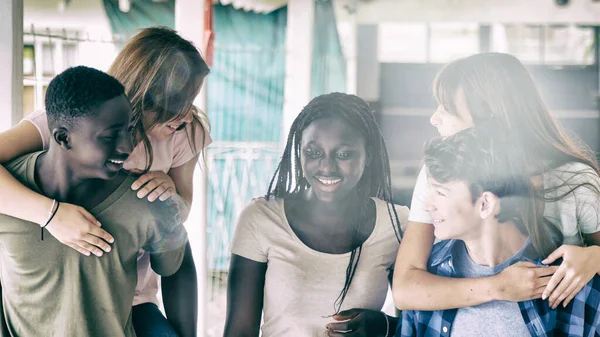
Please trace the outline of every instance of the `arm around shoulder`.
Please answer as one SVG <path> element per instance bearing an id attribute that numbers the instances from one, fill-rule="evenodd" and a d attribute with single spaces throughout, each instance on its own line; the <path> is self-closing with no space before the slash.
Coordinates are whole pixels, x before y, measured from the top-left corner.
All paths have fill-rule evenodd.
<path id="1" fill-rule="evenodd" d="M 52 204 L 52 200 L 31 190 L 18 181 L 8 170 L 0 165 L 0 199 L 4 200 L 0 205 L 0 213 L 15 217 L 42 225 L 47 218 L 48 211 Z M 0 133 L 0 164 L 5 165 L 10 161 L 28 153 L 42 150 L 42 139 L 36 127 L 28 121 L 22 121 L 16 126 L 4 132 Z"/>
<path id="2" fill-rule="evenodd" d="M 394 270 L 393 285 L 393 296 L 396 307 L 401 310 L 443 310 L 476 305 L 493 300 L 490 278 L 464 279 L 443 277 L 429 273 L 427 269 L 427 263 L 431 252 L 433 241 L 433 228 L 431 224 L 409 222 L 406 232 L 399 249 Z"/>
<path id="3" fill-rule="evenodd" d="M 0 164 L 6 164 L 7 162 L 25 154 L 32 153 L 43 149 L 42 137 L 35 125 L 28 121 L 23 121 L 12 128 L 4 132 L 0 133 Z"/>

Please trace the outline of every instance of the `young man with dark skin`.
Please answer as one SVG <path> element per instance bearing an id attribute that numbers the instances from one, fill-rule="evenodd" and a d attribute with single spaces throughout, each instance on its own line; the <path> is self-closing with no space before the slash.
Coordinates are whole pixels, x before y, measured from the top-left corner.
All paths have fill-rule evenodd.
<path id="1" fill-rule="evenodd" d="M 131 322 L 131 308 L 137 277 L 137 255 L 140 249 L 150 252 L 152 268 L 162 276 L 171 276 L 180 268 L 186 249 L 187 235 L 180 219 L 179 203 L 174 197 L 165 202 L 153 203 L 136 197 L 136 192 L 129 188 L 136 178 L 121 169 L 132 149 L 130 128 L 132 112 L 122 85 L 115 79 L 100 71 L 85 67 L 77 67 L 66 70 L 51 81 L 46 94 L 46 107 L 52 138 L 49 150 L 26 155 L 8 163 L 5 167 L 27 187 L 56 200 L 49 214 L 48 223 L 62 202 L 73 203 L 91 210 L 103 226 L 116 240 L 110 253 L 98 258 L 83 255 L 56 240 L 53 236 L 41 233 L 38 225 L 0 214 L 1 276 L 3 291 L 4 334 L 11 336 L 135 336 Z"/>

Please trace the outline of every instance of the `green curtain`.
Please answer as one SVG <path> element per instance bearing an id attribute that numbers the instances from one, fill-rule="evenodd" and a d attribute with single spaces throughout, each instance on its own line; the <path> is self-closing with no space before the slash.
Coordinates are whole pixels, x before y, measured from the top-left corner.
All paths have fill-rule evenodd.
<path id="1" fill-rule="evenodd" d="M 231 6 L 214 5 L 215 49 L 211 73 L 207 79 L 207 112 L 212 124 L 211 134 L 214 142 L 207 152 L 209 165 L 207 241 L 208 267 L 212 272 L 226 271 L 229 264 L 229 247 L 238 216 L 244 206 L 253 198 L 265 194 L 279 157 L 279 149 L 283 111 L 285 63 L 285 34 L 287 18 L 287 9 L 283 8 L 268 14 L 260 14 L 236 10 Z"/>
<path id="2" fill-rule="evenodd" d="M 336 91 L 342 92 L 346 92 L 346 64 L 339 37 L 333 4 L 331 0 L 315 0 L 315 14 L 314 33 L 311 90 L 312 97 Z"/>
<path id="3" fill-rule="evenodd" d="M 208 111 L 213 126 L 213 138 L 218 141 L 273 142 L 279 141 L 282 116 L 285 61 L 285 33 L 287 12 L 285 8 L 265 15 L 236 10 L 231 6 L 214 5 L 215 50 L 213 66 L 208 81 Z"/>
<path id="4" fill-rule="evenodd" d="M 118 4 L 118 0 L 103 0 L 103 5 L 109 20 L 112 32 L 120 37 L 120 44 L 122 45 L 140 29 L 152 26 L 163 26 L 175 28 L 175 0 L 171 0 L 156 2 L 149 0 L 131 0 L 130 10 L 126 13 L 122 12 L 119 8 Z"/>

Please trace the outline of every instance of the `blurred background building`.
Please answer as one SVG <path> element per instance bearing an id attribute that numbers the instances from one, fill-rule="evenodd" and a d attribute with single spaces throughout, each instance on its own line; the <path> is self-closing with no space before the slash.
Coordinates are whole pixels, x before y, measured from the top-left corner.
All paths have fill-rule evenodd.
<path id="1" fill-rule="evenodd" d="M 424 142 L 437 133 L 428 121 L 436 106 L 431 93 L 432 79 L 445 63 L 479 52 L 494 51 L 511 53 L 527 65 L 551 110 L 562 124 L 586 142 L 597 152 L 600 148 L 599 72 L 600 1 L 591 0 L 224 0 L 3 0 L 0 4 L 0 63 L 0 132 L 10 127 L 32 111 L 43 108 L 45 90 L 51 78 L 68 67 L 81 64 L 107 70 L 120 48 L 140 28 L 155 25 L 170 26 L 194 42 L 211 62 L 212 71 L 196 103 L 207 113 L 211 121 L 213 142 L 196 172 L 193 211 L 187 223 L 201 280 L 200 302 L 203 308 L 199 327 L 205 336 L 221 336 L 224 322 L 226 281 L 229 256 L 228 249 L 239 211 L 251 198 L 265 194 L 293 119 L 313 96 L 333 91 L 355 93 L 370 103 L 386 139 L 392 165 L 394 190 L 398 203 L 409 205 Z"/>

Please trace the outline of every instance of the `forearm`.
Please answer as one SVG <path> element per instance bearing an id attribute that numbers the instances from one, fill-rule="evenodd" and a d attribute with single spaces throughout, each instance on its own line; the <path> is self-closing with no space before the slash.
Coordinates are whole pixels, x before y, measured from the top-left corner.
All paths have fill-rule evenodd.
<path id="1" fill-rule="evenodd" d="M 188 206 L 191 206 L 193 201 L 193 191 L 183 190 L 179 191 L 178 192 L 178 193 Z"/>
<path id="2" fill-rule="evenodd" d="M 599 261 L 599 262 L 596 263 L 597 270 L 596 274 L 600 276 L 600 236 L 600 232 L 597 232 L 593 233 L 585 234 L 585 241 L 588 246 L 584 249 L 591 251 L 592 251 L 593 257 L 593 261 Z"/>
<path id="3" fill-rule="evenodd" d="M 2 166 L 0 166 L 0 201 L 0 213 L 42 225 L 47 220 L 50 209 L 52 205 L 52 200 L 27 188 L 16 179 Z"/>
<path id="4" fill-rule="evenodd" d="M 444 277 L 432 274 L 426 271 L 415 268 L 411 268 L 405 271 L 396 273 L 394 277 L 395 281 L 395 286 L 393 290 L 394 301 L 398 309 L 403 310 L 424 310 L 428 311 L 453 309 L 474 306 L 494 300 L 499 298 L 498 294 L 503 289 L 496 289 L 493 281 L 493 277 L 477 278 L 452 278 Z"/>
<path id="5" fill-rule="evenodd" d="M 191 202 L 189 202 L 186 200 L 184 198 L 180 208 L 180 215 L 182 222 L 186 222 L 189 216 L 191 209 Z"/>
<path id="6" fill-rule="evenodd" d="M 434 227 L 430 224 L 409 222 L 398 253 L 394 269 L 392 291 L 396 307 L 401 310 L 442 310 L 473 306 L 488 302 L 494 299 L 494 286 L 492 277 L 465 279 L 444 277 L 432 274 L 427 271 L 427 267 L 434 240 Z"/>
<path id="7" fill-rule="evenodd" d="M 267 264 L 256 262 L 234 254 L 231 255 L 228 279 L 226 317 L 223 337 L 258 337 L 260 334 L 260 327 L 263 305 L 265 279 L 266 275 Z"/>
<path id="8" fill-rule="evenodd" d="M 181 267 L 174 275 L 162 278 L 162 289 L 164 306 L 166 315 L 169 322 L 181 337 L 193 337 L 197 336 L 198 298 L 198 290 L 197 275 L 190 248 L 188 243 L 185 256 Z"/>
<path id="9" fill-rule="evenodd" d="M 168 174 L 174 182 L 176 188 L 176 192 L 183 200 L 187 204 L 188 208 L 182 211 L 182 217 L 183 221 L 187 220 L 189 213 L 190 208 L 193 202 L 193 180 L 195 167 L 198 159 L 198 155 L 197 155 L 185 164 L 175 168 L 171 169 Z"/>
<path id="10" fill-rule="evenodd" d="M 585 248 L 593 251 L 594 261 L 596 261 L 596 265 L 597 269 L 596 275 L 600 276 L 600 246 L 594 244 L 587 247 Z"/>

